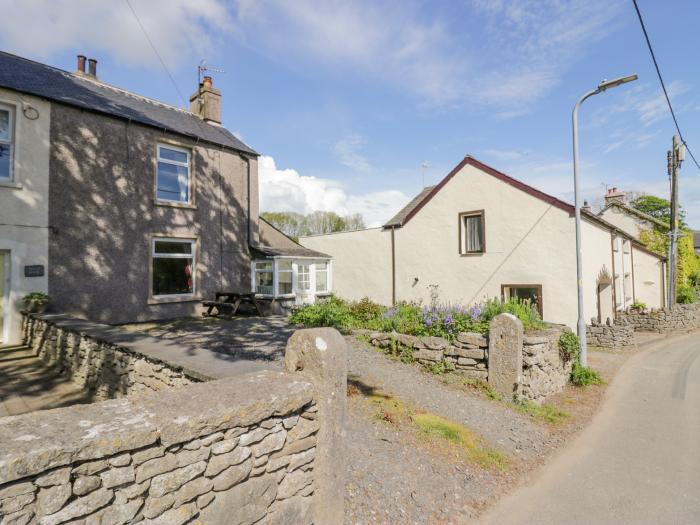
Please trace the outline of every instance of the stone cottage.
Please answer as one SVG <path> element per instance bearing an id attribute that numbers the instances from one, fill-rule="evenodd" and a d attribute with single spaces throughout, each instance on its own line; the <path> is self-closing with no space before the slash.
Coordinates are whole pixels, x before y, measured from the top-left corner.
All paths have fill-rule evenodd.
<path id="1" fill-rule="evenodd" d="M 546 321 L 576 326 L 577 310 L 574 210 L 573 206 L 492 168 L 468 155 L 436 186 L 426 188 L 383 227 L 350 232 L 300 238 L 304 246 L 333 256 L 335 292 L 342 297 L 357 299 L 366 296 L 385 305 L 401 301 L 429 301 L 432 290 L 438 290 L 441 301 L 468 305 L 494 297 L 530 299 Z M 636 300 L 642 300 L 650 307 L 663 307 L 665 259 L 649 251 L 631 234 L 588 211 L 583 211 L 582 231 L 586 319 L 607 320 Z"/>
<path id="2" fill-rule="evenodd" d="M 205 77 L 191 97 L 188 111 L 162 103 L 102 82 L 97 75 L 97 61 L 78 55 L 77 71 L 72 73 L 0 51 L 0 323 L 0 344 L 18 342 L 21 298 L 30 291 L 49 292 L 52 310 L 100 322 L 119 323 L 196 314 L 201 300 L 211 298 L 216 291 L 259 291 L 274 304 L 278 290 L 285 300 L 314 301 L 316 291 L 327 294 L 331 285 L 329 257 L 273 235 L 262 235 L 258 213 L 258 153 L 221 125 L 222 93 L 214 87 L 212 77 Z M 257 268 L 274 266 L 273 289 L 255 286 Z M 261 272 L 257 280 L 264 284 L 270 280 Z"/>

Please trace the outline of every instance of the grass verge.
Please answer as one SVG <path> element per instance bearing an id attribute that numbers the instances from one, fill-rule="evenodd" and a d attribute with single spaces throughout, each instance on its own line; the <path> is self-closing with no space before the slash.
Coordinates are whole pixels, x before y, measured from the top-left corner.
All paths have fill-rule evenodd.
<path id="1" fill-rule="evenodd" d="M 539 405 L 531 401 L 521 401 L 513 404 L 516 410 L 537 420 L 543 421 L 549 424 L 556 425 L 560 424 L 569 417 L 568 413 L 553 405 L 547 404 Z"/>

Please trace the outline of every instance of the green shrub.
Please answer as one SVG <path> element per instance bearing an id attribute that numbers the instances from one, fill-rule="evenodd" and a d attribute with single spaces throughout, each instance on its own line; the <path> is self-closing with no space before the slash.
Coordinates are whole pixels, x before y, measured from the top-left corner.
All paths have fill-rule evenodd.
<path id="1" fill-rule="evenodd" d="M 636 300 L 631 304 L 630 308 L 634 310 L 640 310 L 642 311 L 646 309 L 646 305 L 643 301 Z"/>
<path id="2" fill-rule="evenodd" d="M 348 304 L 344 301 L 335 297 L 331 297 L 330 301 L 310 305 L 306 305 L 294 310 L 289 318 L 289 323 L 297 325 L 301 325 L 305 327 L 332 327 L 342 330 L 346 330 L 352 327 L 352 318 Z"/>
<path id="3" fill-rule="evenodd" d="M 540 329 L 545 327 L 545 323 L 543 322 L 535 305 L 527 300 L 519 300 L 515 298 L 504 301 L 497 299 L 488 300 L 482 308 L 481 317 L 483 322 L 488 323 L 496 316 L 503 313 L 509 313 L 517 317 L 523 325 L 523 328 L 527 331 Z"/>
<path id="4" fill-rule="evenodd" d="M 350 303 L 349 308 L 350 313 L 356 321 L 368 322 L 381 316 L 385 310 L 385 307 L 373 302 L 368 298 L 366 297 L 357 302 Z"/>
<path id="5" fill-rule="evenodd" d="M 570 331 L 564 331 L 559 338 L 559 346 L 562 357 L 567 361 L 573 360 L 578 362 L 580 351 L 580 341 L 577 335 Z"/>
<path id="6" fill-rule="evenodd" d="M 572 383 L 577 386 L 585 386 L 602 384 L 603 382 L 602 378 L 596 371 L 589 367 L 583 367 L 577 360 L 573 366 L 570 379 Z"/>
<path id="7" fill-rule="evenodd" d="M 697 292 L 691 285 L 685 284 L 678 286 L 677 291 L 677 302 L 680 304 L 686 304 L 695 303 L 697 300 Z"/>

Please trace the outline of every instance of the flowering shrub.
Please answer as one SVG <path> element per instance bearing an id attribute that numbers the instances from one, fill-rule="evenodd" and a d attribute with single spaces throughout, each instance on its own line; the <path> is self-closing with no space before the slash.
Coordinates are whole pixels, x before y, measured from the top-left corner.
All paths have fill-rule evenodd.
<path id="1" fill-rule="evenodd" d="M 335 297 L 328 302 L 304 306 L 294 311 L 290 317 L 290 323 L 307 327 L 330 326 L 340 330 L 361 329 L 400 333 L 419 336 L 425 335 L 442 337 L 451 340 L 460 332 L 487 333 L 492 318 L 501 313 L 511 313 L 520 319 L 526 330 L 538 329 L 544 326 L 535 307 L 529 303 L 516 300 L 502 301 L 495 299 L 467 307 L 460 305 L 440 305 L 433 301 L 431 306 L 423 306 L 417 303 L 403 302 L 389 308 L 378 305 L 365 298 L 358 302 L 347 302 Z"/>

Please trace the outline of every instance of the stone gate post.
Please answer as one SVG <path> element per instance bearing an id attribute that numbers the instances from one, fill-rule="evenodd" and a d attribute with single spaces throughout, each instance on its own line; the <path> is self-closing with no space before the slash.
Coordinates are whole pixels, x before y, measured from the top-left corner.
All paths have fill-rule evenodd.
<path id="1" fill-rule="evenodd" d="M 505 313 L 497 316 L 491 321 L 489 331 L 488 378 L 488 383 L 491 388 L 508 399 L 517 399 L 520 393 L 523 364 L 522 360 L 524 331 L 521 321 L 512 314 Z"/>

